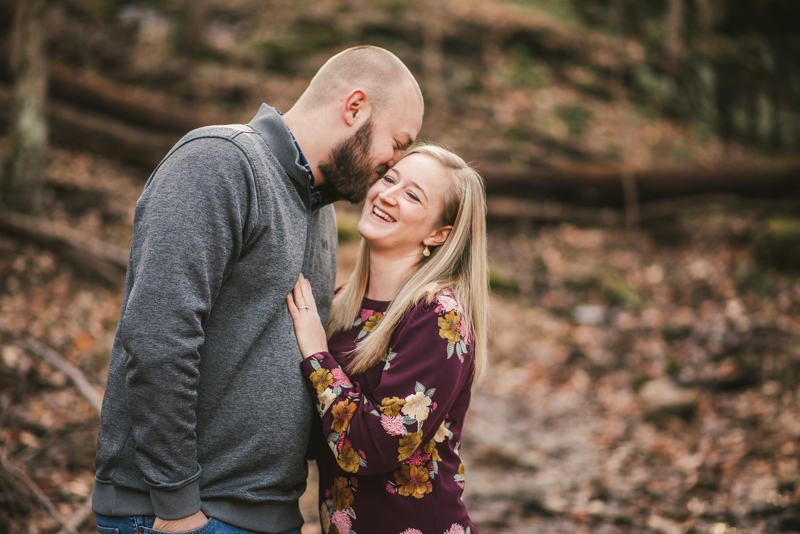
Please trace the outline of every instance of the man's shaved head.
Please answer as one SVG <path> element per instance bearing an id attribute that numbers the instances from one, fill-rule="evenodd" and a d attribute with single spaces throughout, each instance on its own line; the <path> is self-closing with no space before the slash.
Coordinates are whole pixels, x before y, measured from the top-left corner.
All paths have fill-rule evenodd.
<path id="1" fill-rule="evenodd" d="M 387 171 L 401 156 L 403 151 L 413 143 L 421 128 L 424 111 L 423 97 L 416 81 L 410 71 L 395 55 L 381 48 L 370 46 L 361 46 L 345 50 L 334 56 L 321 67 L 301 97 L 282 118 L 295 137 L 315 176 L 315 184 L 328 185 L 339 198 L 356 203 L 363 200 L 370 185 Z"/>
<path id="2" fill-rule="evenodd" d="M 297 103 L 302 106 L 306 106 L 310 109 L 317 109 L 339 99 L 352 89 L 359 88 L 363 89 L 372 103 L 375 112 L 378 116 L 391 101 L 405 91 L 413 91 L 417 96 L 420 106 L 424 106 L 422 94 L 416 81 L 406 66 L 392 53 L 382 48 L 371 46 L 358 46 L 343 51 L 329 59 L 319 70 Z"/>

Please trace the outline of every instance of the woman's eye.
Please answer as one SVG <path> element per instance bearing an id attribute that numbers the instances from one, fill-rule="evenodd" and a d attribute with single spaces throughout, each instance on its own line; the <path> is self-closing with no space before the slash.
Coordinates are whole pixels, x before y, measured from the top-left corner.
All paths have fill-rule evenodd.
<path id="1" fill-rule="evenodd" d="M 414 193 L 410 192 L 408 192 L 409 197 L 418 202 L 419 200 L 419 199 Z"/>
<path id="2" fill-rule="evenodd" d="M 391 184 L 395 183 L 394 182 L 392 178 L 390 176 L 386 175 L 383 177 L 384 181 L 385 181 Z"/>

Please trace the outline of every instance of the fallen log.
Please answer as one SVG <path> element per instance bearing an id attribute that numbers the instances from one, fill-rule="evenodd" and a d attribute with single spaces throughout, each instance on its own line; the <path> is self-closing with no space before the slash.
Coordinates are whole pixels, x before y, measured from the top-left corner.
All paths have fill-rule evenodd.
<path id="1" fill-rule="evenodd" d="M 51 101 L 47 106 L 51 140 L 56 144 L 79 149 L 97 154 L 115 157 L 127 162 L 151 169 L 155 167 L 180 138 L 181 134 L 171 134 L 161 131 L 132 126 L 121 121 L 77 109 L 69 105 Z M 4 126 L 8 123 L 12 97 L 10 90 L 0 86 L 0 125 Z"/>
<path id="2" fill-rule="evenodd" d="M 124 283 L 129 253 L 126 249 L 100 241 L 75 230 L 59 226 L 44 220 L 10 212 L 0 211 L 0 231 L 23 238 L 47 248 L 64 257 L 78 268 L 98 277 L 107 284 L 117 287 Z"/>
<path id="3" fill-rule="evenodd" d="M 482 164 L 479 169 L 486 180 L 487 195 L 530 199 L 542 201 L 549 200 L 576 206 L 618 208 L 629 207 L 629 220 L 635 213 L 635 204 L 674 198 L 704 195 L 730 194 L 745 198 L 800 199 L 800 165 L 766 168 L 750 167 L 680 168 L 645 169 L 634 173 L 611 164 L 586 163 L 567 166 L 512 169 Z M 54 142 L 98 154 L 112 156 L 151 170 L 157 165 L 184 132 L 169 133 L 162 129 L 147 128 L 55 101 L 48 105 L 51 135 Z M 0 85 L 0 123 L 7 122 L 11 99 L 11 92 Z M 631 191 L 635 191 L 635 199 L 631 197 Z"/>
<path id="4" fill-rule="evenodd" d="M 52 61 L 49 65 L 49 93 L 51 98 L 66 103 L 122 120 L 131 124 L 176 133 L 184 134 L 191 130 L 208 125 L 229 122 L 217 112 L 210 109 L 201 109 L 164 94 L 129 85 L 119 83 L 93 72 L 77 69 Z M 10 69 L 7 61 L 8 49 L 3 47 L 0 52 L 0 79 L 11 81 Z"/>
<path id="5" fill-rule="evenodd" d="M 77 70 L 54 62 L 50 67 L 50 93 L 52 98 L 113 117 L 135 125 L 183 134 L 203 126 L 228 122 L 218 114 L 208 110 L 201 110 L 159 93 L 117 83 L 95 73 Z"/>
<path id="6" fill-rule="evenodd" d="M 489 197 L 487 201 L 489 219 L 501 219 L 526 220 L 551 223 L 556 222 L 566 222 L 580 225 L 597 226 L 622 226 L 627 224 L 627 215 L 624 210 L 611 208 L 594 208 L 550 201 L 544 202 L 526 199 L 502 197 Z M 800 213 L 800 199 L 770 199 L 748 198 L 727 194 L 712 194 L 676 198 L 639 204 L 638 221 L 645 224 L 664 219 L 672 218 L 689 209 L 708 206 L 718 206 L 724 208 L 749 210 L 764 213 Z"/>
<path id="7" fill-rule="evenodd" d="M 636 196 L 639 203 L 685 197 L 726 194 L 744 198 L 785 199 L 800 200 L 800 166 L 779 168 L 704 168 L 652 169 L 640 171 L 631 176 L 635 183 Z M 478 168 L 486 181 L 487 196 L 533 199 L 542 201 L 550 199 L 562 203 L 582 206 L 623 208 L 627 205 L 622 170 L 614 167 L 597 165 L 541 169 L 508 170 L 494 167 Z"/>

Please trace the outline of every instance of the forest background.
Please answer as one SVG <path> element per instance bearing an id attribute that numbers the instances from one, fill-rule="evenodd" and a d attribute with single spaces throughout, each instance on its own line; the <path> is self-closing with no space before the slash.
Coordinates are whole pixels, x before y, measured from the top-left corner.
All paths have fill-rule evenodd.
<path id="1" fill-rule="evenodd" d="M 481 533 L 711 533 L 800 531 L 800 279 L 800 31 L 800 4 L 791 0 L 296 0 L 0 0 L 0 531 L 14 533 L 93 533 L 90 503 L 99 405 L 120 305 L 135 202 L 150 171 L 184 133 L 201 125 L 249 121 L 262 101 L 286 111 L 324 60 L 349 45 L 372 44 L 390 49 L 406 63 L 420 81 L 427 102 L 422 137 L 451 146 L 483 172 L 488 192 L 492 298 L 491 371 L 473 400 L 461 451 L 466 463 L 466 502 Z M 339 205 L 340 281 L 353 266 L 358 208 Z M 318 533 L 314 468 L 302 503 L 308 534 Z"/>

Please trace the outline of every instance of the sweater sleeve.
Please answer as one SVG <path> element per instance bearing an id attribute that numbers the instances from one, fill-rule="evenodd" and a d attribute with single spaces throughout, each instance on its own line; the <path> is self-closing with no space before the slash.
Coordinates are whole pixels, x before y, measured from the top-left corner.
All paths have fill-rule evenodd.
<path id="1" fill-rule="evenodd" d="M 121 339 L 128 356 L 126 371 L 126 391 L 137 463 L 149 488 L 155 515 L 164 519 L 178 519 L 192 514 L 200 509 L 199 481 L 201 470 L 197 457 L 196 432 L 196 412 L 199 378 L 200 348 L 204 340 L 204 325 L 225 277 L 241 250 L 252 195 L 250 190 L 253 178 L 247 159 L 233 143 L 219 138 L 202 138 L 188 142 L 171 153 L 155 172 L 137 204 L 130 264 L 132 287 L 120 320 Z"/>
<path id="2" fill-rule="evenodd" d="M 457 309 L 448 309 L 438 301 L 428 305 L 423 302 L 414 308 L 395 331 L 393 346 L 378 365 L 384 366 L 379 384 L 369 396 L 363 393 L 359 385 L 353 383 L 330 353 L 320 353 L 304 360 L 301 365 L 322 420 L 323 429 L 338 464 L 344 471 L 370 476 L 391 472 L 423 451 L 429 453 L 450 434 L 445 419 L 456 398 L 471 384 L 473 368 L 473 351 L 469 339 L 468 328 Z"/>

